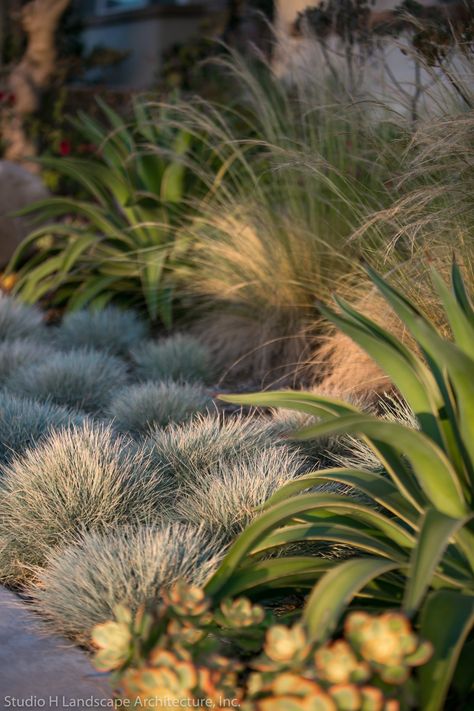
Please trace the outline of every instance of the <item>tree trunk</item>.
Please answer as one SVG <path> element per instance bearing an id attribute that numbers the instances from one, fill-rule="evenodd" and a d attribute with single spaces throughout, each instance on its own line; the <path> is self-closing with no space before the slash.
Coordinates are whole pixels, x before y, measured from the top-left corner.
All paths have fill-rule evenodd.
<path id="1" fill-rule="evenodd" d="M 14 161 L 22 161 L 35 155 L 35 146 L 25 132 L 25 119 L 39 110 L 42 90 L 46 89 L 54 73 L 56 56 L 55 41 L 55 33 L 62 15 L 69 4 L 71 0 L 31 0 L 21 9 L 21 25 L 27 36 L 27 47 L 21 60 L 13 69 L 9 78 L 9 89 L 14 98 L 14 103 L 9 109 L 5 109 L 2 119 L 2 140 L 6 146 L 4 158 Z M 36 173 L 38 167 L 33 163 L 25 163 L 25 167 Z"/>

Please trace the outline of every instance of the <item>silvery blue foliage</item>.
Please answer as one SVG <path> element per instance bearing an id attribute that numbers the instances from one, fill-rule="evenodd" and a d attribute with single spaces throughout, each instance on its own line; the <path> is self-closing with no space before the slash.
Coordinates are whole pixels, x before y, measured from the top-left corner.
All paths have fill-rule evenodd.
<path id="1" fill-rule="evenodd" d="M 135 445 L 127 438 L 119 435 L 109 426 L 88 421 L 79 427 L 54 432 L 34 448 L 28 450 L 5 467 L 0 482 L 0 579 L 17 584 L 31 577 L 34 572 L 33 566 L 42 566 L 51 549 L 69 542 L 84 531 L 107 531 L 112 527 L 161 520 L 169 493 L 166 480 L 162 472 L 150 466 L 149 456 L 146 450 Z"/>
<path id="2" fill-rule="evenodd" d="M 197 415 L 189 422 L 181 424 L 172 423 L 164 429 L 156 428 L 150 431 L 147 441 L 147 445 L 158 466 L 164 467 L 178 487 L 187 482 L 198 482 L 217 466 L 230 465 L 237 461 L 257 455 L 261 450 L 277 444 L 278 440 L 265 418 L 251 417 L 237 414 L 226 417 L 215 412 L 204 415 Z"/>
<path id="3" fill-rule="evenodd" d="M 150 382 L 129 386 L 120 391 L 112 401 L 107 413 L 112 417 L 115 427 L 121 431 L 129 432 L 136 436 L 145 435 L 155 426 L 163 427 L 172 422 L 183 422 L 189 420 L 197 413 L 204 412 L 214 404 L 203 388 L 196 384 L 169 382 L 160 383 Z"/>
<path id="4" fill-rule="evenodd" d="M 36 307 L 24 304 L 0 292 L 0 342 L 8 340 L 12 340 L 24 338 L 33 339 L 46 337 L 46 330 L 41 311 Z"/>
<path id="5" fill-rule="evenodd" d="M 44 343 L 40 343 L 30 339 L 16 339 L 12 340 L 0 341 L 0 384 L 3 384 L 11 374 L 20 369 L 30 365 L 46 361 L 54 354 L 54 349 Z"/>
<path id="6" fill-rule="evenodd" d="M 13 373 L 5 385 L 16 394 L 82 410 L 89 413 L 100 413 L 105 409 L 116 391 L 127 383 L 128 378 L 126 364 L 121 359 L 103 352 L 81 349 L 64 353 L 58 352 L 44 362 L 31 365 Z"/>
<path id="7" fill-rule="evenodd" d="M 77 426 L 85 422 L 85 416 L 54 404 L 37 402 L 27 398 L 18 397 L 8 392 L 0 391 L 0 465 L 8 462 L 16 455 L 22 454 L 26 449 L 38 444 L 50 433 L 55 430 L 66 427 Z"/>
<path id="8" fill-rule="evenodd" d="M 77 543 L 59 551 L 52 551 L 45 569 L 41 572 L 37 586 L 31 591 L 35 607 L 50 623 L 56 631 L 83 642 L 89 642 L 92 627 L 111 618 L 115 605 L 123 603 L 135 610 L 144 602 L 158 602 L 162 591 L 181 578 L 195 584 L 203 584 L 216 568 L 224 553 L 224 543 L 202 528 L 187 524 L 174 523 L 158 526 L 143 526 L 136 528 L 115 528 L 109 532 L 85 534 Z"/>
<path id="9" fill-rule="evenodd" d="M 66 350 L 82 348 L 88 348 L 111 353 L 117 355 L 126 355 L 130 349 L 147 336 L 148 329 L 146 323 L 140 319 L 139 315 L 131 310 L 123 310 L 113 306 L 108 306 L 101 310 L 82 310 L 66 314 L 55 332 L 55 341 L 59 348 Z"/>
<path id="10" fill-rule="evenodd" d="M 213 371 L 211 357 L 209 350 L 195 338 L 189 335 L 179 334 L 159 341 L 146 341 L 131 351 L 131 355 L 134 362 L 137 375 L 141 380 L 170 380 L 192 382 L 211 382 Z"/>

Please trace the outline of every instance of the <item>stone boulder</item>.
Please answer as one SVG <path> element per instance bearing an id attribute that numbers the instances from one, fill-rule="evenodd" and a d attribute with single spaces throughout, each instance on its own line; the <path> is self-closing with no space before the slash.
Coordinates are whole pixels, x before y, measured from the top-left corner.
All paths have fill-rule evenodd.
<path id="1" fill-rule="evenodd" d="M 25 207 L 38 200 L 47 198 L 49 194 L 38 175 L 34 175 L 18 164 L 4 160 L 0 160 L 0 268 L 5 266 L 20 243 L 28 234 L 31 230 L 31 221 L 22 217 L 12 217 L 11 214 Z"/>

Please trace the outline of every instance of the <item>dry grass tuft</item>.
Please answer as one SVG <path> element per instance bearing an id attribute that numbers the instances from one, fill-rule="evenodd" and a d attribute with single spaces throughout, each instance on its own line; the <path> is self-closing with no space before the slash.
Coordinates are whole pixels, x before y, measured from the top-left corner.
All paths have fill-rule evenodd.
<path id="1" fill-rule="evenodd" d="M 107 533 L 88 533 L 72 545 L 50 554 L 45 569 L 40 572 L 38 583 L 31 591 L 35 608 L 46 619 L 56 632 L 86 644 L 90 644 L 90 631 L 94 625 L 111 619 L 116 604 L 122 603 L 135 610 L 143 603 L 158 603 L 161 593 L 180 578 L 195 584 L 203 584 L 216 568 L 224 553 L 224 546 L 218 537 L 210 535 L 203 527 L 177 523 L 158 526 L 131 528 L 118 528 Z"/>

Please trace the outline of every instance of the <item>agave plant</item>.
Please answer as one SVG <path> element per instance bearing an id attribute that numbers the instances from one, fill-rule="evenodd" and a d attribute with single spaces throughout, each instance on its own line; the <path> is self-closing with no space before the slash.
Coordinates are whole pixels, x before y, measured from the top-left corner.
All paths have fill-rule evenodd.
<path id="1" fill-rule="evenodd" d="M 120 298 L 130 304 L 145 305 L 151 319 L 160 318 L 165 324 L 170 325 L 173 287 L 172 265 L 181 258 L 185 241 L 177 236 L 178 207 L 185 194 L 192 192 L 184 161 L 191 145 L 191 134 L 164 124 L 159 106 L 152 108 L 141 100 L 136 100 L 132 120 L 128 123 L 105 104 L 98 101 L 107 123 L 100 123 L 82 112 L 72 123 L 87 142 L 96 146 L 96 154 L 85 159 L 76 157 L 59 158 L 45 157 L 40 160 L 45 168 L 53 169 L 79 187 L 83 198 L 55 196 L 36 203 L 25 211 L 34 214 L 43 222 L 21 245 L 12 259 L 9 270 L 19 269 L 15 290 L 25 302 L 32 303 L 48 294 L 53 304 L 66 304 L 71 311 L 91 304 L 100 305 Z M 22 267 L 23 258 L 33 244 L 40 247 L 39 252 Z"/>
<path id="2" fill-rule="evenodd" d="M 420 671 L 422 711 L 441 711 L 449 691 L 449 708 L 465 708 L 466 696 L 472 689 L 472 678 L 463 660 L 471 647 L 474 618 L 474 529 L 473 524 L 474 436 L 474 308 L 457 265 L 452 266 L 452 292 L 436 272 L 432 277 L 452 333 L 452 340 L 446 340 L 410 302 L 373 271 L 368 274 L 417 342 L 419 353 L 415 353 L 388 332 L 338 299 L 339 313 L 324 307 L 324 314 L 370 354 L 386 372 L 417 417 L 419 430 L 362 413 L 344 402 L 304 392 L 275 392 L 222 398 L 231 402 L 294 409 L 317 417 L 319 422 L 296 433 L 302 439 L 345 433 L 362 438 L 381 461 L 382 473 L 355 468 L 336 468 L 317 471 L 285 485 L 267 502 L 260 517 L 254 521 L 234 544 L 206 588 L 215 597 L 288 588 L 312 588 L 303 616 L 312 640 L 324 642 L 337 626 L 344 609 L 350 602 L 373 607 L 399 606 L 419 626 L 421 635 L 432 643 L 435 654 Z M 261 554 L 301 540 L 335 542 L 349 546 L 357 555 L 341 562 L 308 556 L 262 559 Z M 314 487 L 329 482 L 344 484 L 362 496 L 354 497 L 315 491 Z"/>

